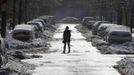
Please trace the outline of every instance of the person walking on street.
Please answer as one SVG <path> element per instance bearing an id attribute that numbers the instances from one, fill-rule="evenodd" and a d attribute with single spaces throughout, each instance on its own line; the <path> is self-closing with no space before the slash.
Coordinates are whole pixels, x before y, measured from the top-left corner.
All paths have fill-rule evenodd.
<path id="1" fill-rule="evenodd" d="M 68 26 L 67 25 L 65 31 L 64 29 L 63 37 L 64 49 L 63 53 L 67 52 L 66 51 L 66 43 L 68 46 L 68 50 L 69 48 L 68 53 L 70 53 L 70 43 L 71 33 L 71 29 L 70 31 Z"/>

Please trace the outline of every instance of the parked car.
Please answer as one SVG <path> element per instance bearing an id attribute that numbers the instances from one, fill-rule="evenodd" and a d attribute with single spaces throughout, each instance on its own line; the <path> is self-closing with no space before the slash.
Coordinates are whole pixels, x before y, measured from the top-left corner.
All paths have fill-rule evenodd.
<path id="1" fill-rule="evenodd" d="M 37 23 L 39 26 L 42 33 L 43 33 L 45 28 L 41 22 L 35 22 L 33 23 Z"/>
<path id="2" fill-rule="evenodd" d="M 105 34 L 105 31 L 106 29 L 112 27 L 110 26 L 115 26 L 116 24 L 107 23 L 104 23 L 100 24 L 100 25 L 97 30 L 97 35 L 103 38 L 104 38 Z"/>
<path id="3" fill-rule="evenodd" d="M 88 29 L 92 29 L 93 25 L 95 22 L 94 20 L 90 20 L 92 21 L 88 21 L 87 24 Z"/>
<path id="4" fill-rule="evenodd" d="M 25 24 L 19 24 L 21 25 L 16 25 L 13 31 L 12 32 L 12 37 L 15 39 L 23 41 L 27 41 L 35 38 L 35 30 L 34 26 Z"/>
<path id="5" fill-rule="evenodd" d="M 47 20 L 48 19 L 50 24 L 53 25 L 57 24 L 56 23 L 56 19 L 55 16 L 47 16 Z"/>
<path id="6" fill-rule="evenodd" d="M 5 42 L 3 38 L 2 38 L 0 34 L 0 69 L 1 67 L 1 66 L 7 63 L 7 56 L 6 51 Z"/>
<path id="7" fill-rule="evenodd" d="M 114 24 L 110 26 L 105 29 L 103 34 L 103 38 L 106 42 L 107 39 L 107 36 L 109 32 L 112 27 L 119 26 L 116 24 Z"/>
<path id="8" fill-rule="evenodd" d="M 128 42 L 132 41 L 132 35 L 129 27 L 118 25 L 114 26 L 112 26 L 108 32 L 107 36 L 106 37 L 106 41 L 110 43 L 121 43 Z"/>
<path id="9" fill-rule="evenodd" d="M 36 27 L 38 32 L 39 32 L 39 31 L 43 33 L 44 29 L 44 27 L 41 22 L 37 22 L 31 21 L 26 23 L 29 25 L 32 25 Z"/>
<path id="10" fill-rule="evenodd" d="M 49 21 L 48 16 L 42 16 L 38 18 L 42 19 L 46 24 L 49 24 Z"/>
<path id="11" fill-rule="evenodd" d="M 45 29 L 46 24 L 44 20 L 42 19 L 35 19 L 31 21 L 36 22 L 41 22 Z"/>
<path id="12" fill-rule="evenodd" d="M 105 23 L 111 23 L 108 21 L 96 21 L 93 25 L 92 29 L 92 33 L 93 35 L 97 35 L 97 31 L 99 30 L 97 30 L 100 25 L 100 24 Z"/>
<path id="13" fill-rule="evenodd" d="M 49 16 L 41 16 L 37 18 L 44 20 L 42 21 L 44 21 L 46 25 L 50 25 L 50 23 Z"/>
<path id="14" fill-rule="evenodd" d="M 89 22 L 90 21 L 94 21 L 94 18 L 92 17 L 84 17 L 82 20 L 82 25 L 87 26 Z"/>
<path id="15" fill-rule="evenodd" d="M 37 27 L 35 31 L 35 37 L 37 38 L 41 37 L 43 33 L 45 28 L 44 27 L 41 22 L 28 22 L 29 25 L 36 26 Z"/>
<path id="16" fill-rule="evenodd" d="M 43 31 L 39 23 L 35 23 L 35 22 L 30 21 L 26 23 L 29 25 L 34 26 L 35 32 L 35 36 L 36 38 L 40 37 L 42 33 L 44 30 Z"/>

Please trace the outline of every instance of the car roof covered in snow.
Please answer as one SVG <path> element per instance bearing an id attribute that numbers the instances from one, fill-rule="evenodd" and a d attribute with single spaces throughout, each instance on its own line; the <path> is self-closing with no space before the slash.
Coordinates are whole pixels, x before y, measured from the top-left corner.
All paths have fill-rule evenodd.
<path id="1" fill-rule="evenodd" d="M 19 24 L 21 25 L 16 25 L 14 29 L 15 30 L 25 30 L 32 31 L 34 28 L 34 26 L 25 24 Z"/>
<path id="2" fill-rule="evenodd" d="M 94 26 L 98 25 L 100 23 L 111 23 L 108 21 L 96 21 L 94 24 Z"/>
<path id="3" fill-rule="evenodd" d="M 100 28 L 101 27 L 105 27 L 115 25 L 117 24 L 107 23 L 100 23 L 102 24 L 98 27 Z"/>
<path id="4" fill-rule="evenodd" d="M 110 29 L 110 32 L 117 31 L 130 32 L 131 32 L 129 27 L 121 25 L 114 25 L 116 26 L 112 26 Z"/>
<path id="5" fill-rule="evenodd" d="M 107 23 L 103 23 L 97 28 L 99 29 L 103 27 L 110 27 L 116 24 Z"/>
<path id="6" fill-rule="evenodd" d="M 33 21 L 43 21 L 44 23 L 44 20 L 40 19 L 33 19 Z"/>

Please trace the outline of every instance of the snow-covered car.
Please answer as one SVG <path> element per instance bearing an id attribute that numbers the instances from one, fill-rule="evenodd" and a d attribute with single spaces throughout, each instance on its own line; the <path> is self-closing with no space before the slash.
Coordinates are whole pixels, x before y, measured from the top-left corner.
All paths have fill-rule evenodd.
<path id="1" fill-rule="evenodd" d="M 97 35 L 103 38 L 104 38 L 105 34 L 105 30 L 111 27 L 112 26 L 117 25 L 115 24 L 107 23 L 104 23 L 100 24 L 100 25 L 97 30 Z"/>
<path id="2" fill-rule="evenodd" d="M 42 19 L 35 19 L 31 21 L 36 22 L 41 22 L 45 29 L 46 24 L 44 20 Z"/>
<path id="3" fill-rule="evenodd" d="M 49 24 L 49 20 L 48 16 L 42 16 L 38 18 L 41 19 L 47 24 Z"/>
<path id="4" fill-rule="evenodd" d="M 25 41 L 30 40 L 35 38 L 35 30 L 34 26 L 25 24 L 19 24 L 21 25 L 16 25 L 13 31 L 12 32 L 12 36 L 13 38 L 18 40 Z"/>
<path id="5" fill-rule="evenodd" d="M 47 15 L 43 16 L 38 17 L 38 19 L 42 19 L 46 24 L 47 25 L 52 25 L 51 19 L 55 20 L 54 19 L 56 18 L 54 16 L 50 16 Z M 54 20 L 53 23 L 55 23 Z"/>
<path id="6" fill-rule="evenodd" d="M 114 26 L 112 26 L 108 32 L 108 34 L 106 36 L 106 41 L 110 43 L 121 43 L 128 42 L 132 41 L 132 35 L 129 27 L 118 25 Z"/>
<path id="7" fill-rule="evenodd" d="M 39 26 L 42 33 L 43 33 L 45 28 L 42 23 L 43 22 L 35 22 L 33 23 L 37 23 Z"/>
<path id="8" fill-rule="evenodd" d="M 90 29 L 92 29 L 93 25 L 95 22 L 94 20 L 91 20 L 87 22 L 87 27 Z"/>
<path id="9" fill-rule="evenodd" d="M 111 23 L 108 21 L 96 21 L 93 25 L 92 29 L 92 33 L 93 35 L 97 35 L 97 31 L 99 30 L 97 30 L 100 25 L 100 24 L 105 23 Z"/>
<path id="10" fill-rule="evenodd" d="M 56 17 L 54 16 L 42 16 L 38 18 L 40 19 L 44 19 L 45 22 L 49 22 L 49 24 L 54 25 L 56 24 Z"/>
<path id="11" fill-rule="evenodd" d="M 27 22 L 28 25 L 34 26 L 35 30 L 35 37 L 38 38 L 42 32 L 42 29 L 39 24 L 31 21 Z"/>
<path id="12" fill-rule="evenodd" d="M 119 26 L 117 24 L 113 24 L 111 25 L 104 30 L 103 33 L 103 37 L 102 37 L 105 41 L 107 38 L 107 36 L 110 30 L 113 26 Z"/>
<path id="13" fill-rule="evenodd" d="M 84 17 L 82 20 L 82 25 L 87 26 L 89 22 L 90 21 L 94 21 L 94 18 L 92 17 Z"/>
<path id="14" fill-rule="evenodd" d="M 44 27 L 41 22 L 38 22 L 30 21 L 28 22 L 27 23 L 27 24 L 35 26 L 37 29 L 37 31 L 43 32 L 44 31 Z"/>

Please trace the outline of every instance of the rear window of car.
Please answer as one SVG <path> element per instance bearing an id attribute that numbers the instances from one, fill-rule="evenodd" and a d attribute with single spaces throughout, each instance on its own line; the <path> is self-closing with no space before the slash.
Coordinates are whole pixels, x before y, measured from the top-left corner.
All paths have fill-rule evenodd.
<path id="1" fill-rule="evenodd" d="M 114 33 L 110 34 L 113 36 L 120 36 L 120 34 Z"/>
<path id="2" fill-rule="evenodd" d="M 131 37 L 131 34 L 127 33 L 113 33 L 110 35 L 114 36 L 127 37 Z"/>
<path id="3" fill-rule="evenodd" d="M 12 35 L 20 35 L 18 34 L 30 35 L 30 32 L 16 32 Z"/>
<path id="4" fill-rule="evenodd" d="M 131 37 L 131 34 L 124 34 L 121 36 L 127 37 Z"/>

